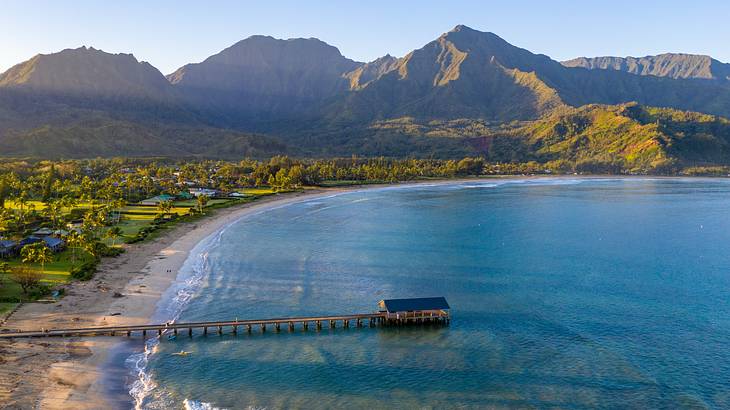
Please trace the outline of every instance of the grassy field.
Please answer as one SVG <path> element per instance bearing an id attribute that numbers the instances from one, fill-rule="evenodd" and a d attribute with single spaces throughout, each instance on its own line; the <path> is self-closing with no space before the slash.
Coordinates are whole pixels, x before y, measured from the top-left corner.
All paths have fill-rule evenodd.
<path id="1" fill-rule="evenodd" d="M 270 188 L 247 188 L 242 191 L 242 192 L 247 195 L 268 195 L 276 193 L 275 191 L 274 191 Z"/>
<path id="2" fill-rule="evenodd" d="M 2 318 L 11 310 L 18 304 L 16 303 L 0 303 L 0 318 Z"/>
<path id="3" fill-rule="evenodd" d="M 193 199 L 188 200 L 180 201 L 175 201 L 174 204 L 176 207 L 180 207 L 193 208 L 197 207 L 197 200 Z M 232 200 L 229 199 L 210 199 L 205 207 L 224 203 L 226 203 Z"/>
<path id="4" fill-rule="evenodd" d="M 70 272 L 72 268 L 73 251 L 68 249 L 55 255 L 53 262 L 47 263 L 43 269 L 41 283 L 50 287 L 53 287 L 60 284 L 68 283 L 71 279 Z M 2 282 L 2 287 L 0 287 L 0 299 L 5 300 L 12 298 L 27 298 L 22 293 L 21 287 L 16 283 L 12 281 L 9 274 L 0 274 Z M 76 250 L 75 266 L 79 266 L 83 261 L 91 259 L 91 256 L 80 250 Z M 23 264 L 18 257 L 13 259 L 3 261 L 8 262 L 11 267 Z M 30 266 L 40 271 L 42 266 L 39 264 L 30 264 Z"/>
<path id="5" fill-rule="evenodd" d="M 152 240 L 163 232 L 181 222 L 191 222 L 215 213 L 215 210 L 254 201 L 264 196 L 275 194 L 271 189 L 245 189 L 246 197 L 239 199 L 212 199 L 207 204 L 203 215 L 195 213 L 191 215 L 191 208 L 195 208 L 197 204 L 196 200 L 179 201 L 175 202 L 170 212 L 178 215 L 177 219 L 155 225 L 154 221 L 159 212 L 157 208 L 153 206 L 127 205 L 119 210 L 121 218 L 118 224 L 123 235 L 115 239 L 114 246 L 120 246 L 124 241 L 136 238 L 141 230 L 145 229 L 150 232 L 144 236 L 143 240 Z M 54 255 L 54 261 L 45 265 L 42 275 L 42 284 L 52 287 L 72 281 L 70 273 L 72 266 L 72 251 L 68 249 L 60 253 Z M 22 293 L 21 287 L 10 279 L 9 275 L 0 274 L 0 301 L 0 314 L 13 308 L 16 303 L 10 302 L 18 298 L 27 299 Z M 91 256 L 77 249 L 76 267 Z M 22 264 L 19 257 L 9 260 L 1 260 L 9 263 L 11 267 Z M 42 209 L 43 204 L 38 201 L 33 201 L 37 210 Z M 112 239 L 103 237 L 103 242 L 108 245 L 112 245 Z M 91 204 L 80 204 L 79 208 L 86 208 Z M 6 202 L 6 207 L 15 207 L 12 203 Z M 36 264 L 32 267 L 40 270 L 40 266 Z"/>
<path id="6" fill-rule="evenodd" d="M 44 202 L 37 200 L 31 200 L 26 202 L 25 209 L 33 209 L 37 211 L 41 211 L 46 208 L 46 204 Z M 75 207 L 71 208 L 63 208 L 63 213 L 70 213 L 72 209 L 88 209 L 92 207 L 92 204 L 89 202 L 79 202 Z M 6 200 L 5 204 L 5 208 L 10 209 L 20 209 L 20 205 L 16 202 L 12 200 Z M 97 208 L 98 206 L 101 204 L 97 204 Z"/>

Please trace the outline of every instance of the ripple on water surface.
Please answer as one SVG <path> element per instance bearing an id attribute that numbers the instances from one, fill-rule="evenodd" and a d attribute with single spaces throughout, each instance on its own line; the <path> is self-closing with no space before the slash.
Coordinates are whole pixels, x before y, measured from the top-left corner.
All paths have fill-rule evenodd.
<path id="1" fill-rule="evenodd" d="M 730 335 L 730 256 L 725 245 L 730 242 L 730 182 L 720 179 L 553 179 L 438 185 L 354 192 L 283 207 L 242 219 L 192 253 L 181 285 L 166 298 L 186 295 L 179 305 L 163 307 L 159 315 L 186 321 L 372 311 L 380 298 L 446 295 L 455 316 L 450 327 L 311 330 L 184 338 L 160 343 L 143 367 L 153 387 L 140 396 L 144 407 L 231 408 L 403 408 L 564 407 L 583 408 L 730 407 L 730 352 L 724 347 Z M 193 352 L 187 357 L 170 356 L 179 349 Z"/>

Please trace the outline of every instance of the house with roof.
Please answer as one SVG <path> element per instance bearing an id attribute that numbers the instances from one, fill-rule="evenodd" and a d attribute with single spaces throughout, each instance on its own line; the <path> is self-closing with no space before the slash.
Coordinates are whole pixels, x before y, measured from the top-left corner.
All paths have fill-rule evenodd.
<path id="1" fill-rule="evenodd" d="M 52 229 L 43 227 L 45 228 L 41 228 L 33 232 L 32 235 L 35 236 L 39 237 L 48 236 L 52 235 L 54 231 Z"/>
<path id="2" fill-rule="evenodd" d="M 25 246 L 37 243 L 43 241 L 43 239 L 39 237 L 31 235 L 21 240 L 18 244 L 18 249 L 22 249 Z"/>
<path id="3" fill-rule="evenodd" d="M 0 240 L 0 258 L 10 258 L 16 256 L 18 253 L 18 246 L 17 242 L 10 240 Z"/>
<path id="4" fill-rule="evenodd" d="M 196 197 L 203 196 L 214 197 L 219 195 L 220 191 L 214 189 L 202 188 L 192 188 L 188 191 Z"/>
<path id="5" fill-rule="evenodd" d="M 68 236 L 70 232 L 66 230 L 62 229 L 58 229 L 53 231 L 53 235 L 59 237 L 63 237 Z"/>
<path id="6" fill-rule="evenodd" d="M 61 239 L 56 237 L 49 236 L 49 237 L 42 238 L 44 242 L 49 249 L 54 252 L 60 252 L 64 250 L 66 246 L 66 242 Z"/>
<path id="7" fill-rule="evenodd" d="M 81 234 L 83 229 L 83 222 L 70 222 L 66 225 L 69 231 L 72 231 Z"/>
<path id="8" fill-rule="evenodd" d="M 140 202 L 141 205 L 152 206 L 156 206 L 161 203 L 164 202 L 174 201 L 175 197 L 171 195 L 166 194 L 162 194 L 157 196 L 145 199 L 141 201 Z"/>
<path id="9" fill-rule="evenodd" d="M 415 319 L 442 318 L 448 322 L 450 315 L 450 306 L 444 297 L 429 297 L 425 298 L 393 299 L 387 299 L 381 300 L 378 304 L 380 311 L 386 313 L 385 320 L 408 321 Z"/>

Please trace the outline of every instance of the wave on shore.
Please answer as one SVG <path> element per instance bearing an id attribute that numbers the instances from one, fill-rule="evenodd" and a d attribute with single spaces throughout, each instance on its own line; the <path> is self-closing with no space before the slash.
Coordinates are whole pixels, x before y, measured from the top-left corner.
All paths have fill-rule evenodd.
<path id="1" fill-rule="evenodd" d="M 191 251 L 190 255 L 180 270 L 175 282 L 163 295 L 158 305 L 153 321 L 176 321 L 191 299 L 201 287 L 210 272 L 208 257 L 209 251 L 220 242 L 220 238 L 226 228 L 224 228 L 202 241 Z M 135 409 L 143 408 L 144 401 L 152 392 L 156 388 L 156 384 L 147 370 L 150 356 L 156 352 L 159 344 L 159 336 L 147 340 L 143 351 L 131 355 L 126 359 L 125 364 L 130 370 L 133 382 L 129 386 L 129 393 L 135 404 Z M 199 404 L 189 408 L 203 409 L 212 408 Z"/>

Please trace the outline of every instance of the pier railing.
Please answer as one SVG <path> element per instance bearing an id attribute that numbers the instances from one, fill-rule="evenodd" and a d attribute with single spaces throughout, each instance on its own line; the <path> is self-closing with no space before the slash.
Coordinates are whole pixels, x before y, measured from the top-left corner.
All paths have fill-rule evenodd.
<path id="1" fill-rule="evenodd" d="M 156 324 L 58 329 L 43 329 L 35 331 L 8 331 L 0 332 L 0 338 L 51 337 L 102 336 L 115 336 L 141 334 L 144 338 L 148 333 L 160 335 L 164 333 L 171 333 L 176 335 L 181 331 L 187 331 L 188 335 L 192 336 L 195 330 L 201 330 L 204 335 L 209 333 L 211 329 L 221 335 L 228 328 L 234 334 L 240 331 L 252 332 L 255 328 L 265 333 L 268 326 L 279 332 L 284 325 L 290 332 L 299 327 L 304 330 L 308 329 L 310 325 L 319 330 L 326 326 L 330 328 L 336 328 L 338 324 L 344 328 L 349 328 L 351 323 L 358 327 L 367 326 L 372 327 L 379 326 L 419 324 L 448 324 L 450 320 L 448 312 L 441 311 L 437 312 L 429 311 L 427 312 L 410 312 L 397 314 L 384 312 L 345 315 L 277 318 L 246 320 L 220 321 Z"/>

